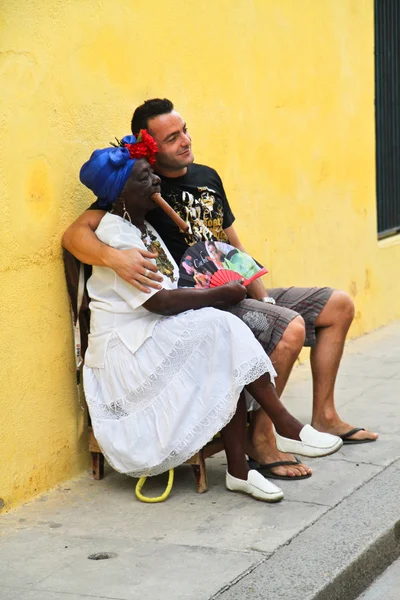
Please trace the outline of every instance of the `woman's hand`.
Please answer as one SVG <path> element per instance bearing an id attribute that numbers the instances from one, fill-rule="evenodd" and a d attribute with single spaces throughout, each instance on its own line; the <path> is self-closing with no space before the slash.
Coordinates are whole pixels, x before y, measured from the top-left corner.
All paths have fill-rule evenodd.
<path id="1" fill-rule="evenodd" d="M 109 248 L 108 255 L 107 265 L 116 272 L 118 276 L 141 291 L 146 293 L 150 293 L 150 288 L 161 289 L 162 287 L 159 282 L 163 281 L 162 277 L 158 272 L 156 265 L 150 259 L 156 258 L 157 254 L 144 250 L 140 249 L 118 250 Z"/>
<path id="2" fill-rule="evenodd" d="M 244 280 L 243 279 L 238 281 L 233 281 L 223 285 L 218 288 L 213 288 L 219 290 L 221 295 L 221 299 L 224 305 L 231 305 L 236 304 L 243 300 L 247 296 L 247 291 L 246 287 L 242 284 Z"/>

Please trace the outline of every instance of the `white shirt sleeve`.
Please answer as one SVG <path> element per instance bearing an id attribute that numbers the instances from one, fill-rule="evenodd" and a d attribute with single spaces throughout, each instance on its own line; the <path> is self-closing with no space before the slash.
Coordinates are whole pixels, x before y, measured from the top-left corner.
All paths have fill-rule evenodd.
<path id="1" fill-rule="evenodd" d="M 135 248 L 142 250 L 147 250 L 141 238 L 140 232 L 136 227 L 114 215 L 106 214 L 96 231 L 97 237 L 104 243 L 114 248 L 121 250 L 125 250 Z M 142 292 L 132 285 L 128 283 L 114 273 L 113 282 L 113 289 L 133 310 L 142 305 L 160 290 L 151 288 L 149 293 Z M 171 281 L 161 273 L 164 279 L 162 283 L 163 289 L 173 289 L 177 285 L 171 285 Z M 156 265 L 155 258 L 150 260 Z"/>

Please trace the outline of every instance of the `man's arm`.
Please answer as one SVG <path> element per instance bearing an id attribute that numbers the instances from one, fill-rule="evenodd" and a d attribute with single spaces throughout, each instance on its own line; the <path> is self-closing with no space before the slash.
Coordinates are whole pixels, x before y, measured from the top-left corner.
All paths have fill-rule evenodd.
<path id="1" fill-rule="evenodd" d="M 149 259 L 154 259 L 157 255 L 144 250 L 135 249 L 125 250 L 118 250 L 107 245 L 100 241 L 94 233 L 106 212 L 99 210 L 89 210 L 84 213 L 67 229 L 62 238 L 62 246 L 82 262 L 91 265 L 108 267 L 114 270 L 121 278 L 141 291 L 149 293 L 149 288 L 161 289 L 162 276 L 157 274 L 157 267 Z M 149 272 L 146 278 L 144 275 L 146 268 Z"/>
<path id="2" fill-rule="evenodd" d="M 248 295 L 255 299 L 260 300 L 269 295 L 263 284 L 260 278 L 254 281 L 247 286 Z M 241 251 L 246 252 L 238 237 L 233 225 L 224 230 L 230 244 Z"/>

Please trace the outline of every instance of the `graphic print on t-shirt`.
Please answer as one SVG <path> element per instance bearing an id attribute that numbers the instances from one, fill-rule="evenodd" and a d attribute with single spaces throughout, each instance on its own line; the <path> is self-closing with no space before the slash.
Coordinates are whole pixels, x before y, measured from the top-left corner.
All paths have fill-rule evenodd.
<path id="1" fill-rule="evenodd" d="M 188 247 L 199 241 L 221 240 L 226 243 L 227 237 L 224 231 L 232 225 L 235 219 L 226 196 L 221 179 L 215 170 L 203 165 L 191 164 L 185 175 L 174 178 L 169 178 L 161 175 L 161 194 L 164 199 L 179 215 L 189 226 L 188 232 L 184 233 L 178 227 L 162 209 L 158 207 L 147 214 L 146 219 L 160 235 L 177 264 Z"/>
<path id="2" fill-rule="evenodd" d="M 215 198 L 216 191 L 208 187 L 204 186 L 197 188 L 199 195 L 197 198 L 190 192 L 184 191 L 180 193 L 172 191 L 169 195 L 169 201 L 172 207 L 188 225 L 189 229 L 185 235 L 185 241 L 187 245 L 192 245 L 198 241 L 216 239 L 222 241 L 229 241 L 223 229 L 223 207 Z"/>

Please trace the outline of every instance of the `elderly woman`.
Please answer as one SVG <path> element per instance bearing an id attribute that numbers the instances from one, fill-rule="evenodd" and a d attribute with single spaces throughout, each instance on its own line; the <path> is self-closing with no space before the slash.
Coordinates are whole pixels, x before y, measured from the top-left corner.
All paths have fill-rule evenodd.
<path id="1" fill-rule="evenodd" d="M 207 443 L 217 432 L 221 431 L 227 457 L 226 485 L 229 490 L 247 493 L 257 499 L 272 502 L 282 499 L 283 492 L 254 469 L 249 471 L 245 455 L 246 404 L 243 392 L 245 387 L 275 424 L 279 442 L 295 445 L 297 452 L 311 435 L 313 444 L 321 447 L 337 443 L 333 436 L 316 432 L 308 425 L 304 427 L 288 413 L 277 396 L 273 384 L 275 373 L 270 360 L 249 329 L 237 317 L 218 309 L 240 302 L 246 295 L 246 288 L 236 281 L 214 289 L 177 289 L 178 268 L 157 232 L 145 220 L 146 213 L 156 207 L 151 195 L 159 190 L 159 179 L 149 166 L 157 147 L 146 131 L 137 138 L 128 135 L 119 146 L 96 150 L 81 169 L 80 180 L 98 196 L 103 206 L 113 208 L 103 218 L 95 233 L 102 242 L 118 249 L 136 248 L 157 250 L 156 264 L 164 278 L 162 289 L 146 294 L 131 286 L 106 267 L 95 267 L 88 282 L 91 316 L 91 331 L 84 369 L 84 387 L 95 435 L 107 459 L 116 470 L 134 476 L 155 475 L 183 463 Z"/>

